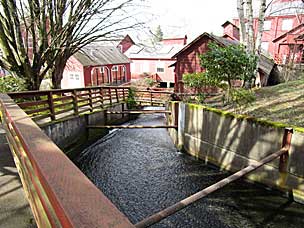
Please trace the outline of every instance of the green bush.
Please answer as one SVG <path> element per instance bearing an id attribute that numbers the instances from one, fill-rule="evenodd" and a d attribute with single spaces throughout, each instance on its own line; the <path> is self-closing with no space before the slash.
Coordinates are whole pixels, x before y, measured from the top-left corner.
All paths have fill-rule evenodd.
<path id="1" fill-rule="evenodd" d="M 19 78 L 16 78 L 12 76 L 6 76 L 4 77 L 0 77 L 0 93 L 14 92 L 23 91 L 26 89 L 25 84 L 23 80 Z"/>
<path id="2" fill-rule="evenodd" d="M 229 100 L 234 103 L 234 104 L 240 108 L 246 106 L 247 106 L 253 103 L 256 99 L 255 93 L 251 90 L 243 89 L 244 88 L 240 88 L 236 89 L 232 89 L 229 94 L 230 98 Z"/>
<path id="3" fill-rule="evenodd" d="M 128 109 L 133 109 L 135 108 L 137 104 L 136 103 L 135 97 L 136 93 L 134 88 L 130 88 L 128 94 L 127 101 L 127 105 Z"/>
<path id="4" fill-rule="evenodd" d="M 144 80 L 146 84 L 150 87 L 152 87 L 154 84 L 154 80 L 151 78 L 145 78 Z"/>

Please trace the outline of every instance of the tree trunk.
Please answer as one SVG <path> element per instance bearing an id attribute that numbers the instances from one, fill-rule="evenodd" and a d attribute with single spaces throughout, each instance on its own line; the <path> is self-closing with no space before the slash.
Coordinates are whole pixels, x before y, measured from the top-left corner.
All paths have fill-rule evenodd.
<path id="1" fill-rule="evenodd" d="M 245 36 L 246 30 L 245 22 L 244 11 L 244 1 L 242 0 L 237 0 L 237 9 L 239 18 L 240 28 L 240 42 L 244 44 L 246 47 L 246 34 Z"/>
<path id="2" fill-rule="evenodd" d="M 260 55 L 261 51 L 261 46 L 263 30 L 264 22 L 266 7 L 266 0 L 260 0 L 259 18 L 258 19 L 258 27 L 256 43 L 256 54 L 259 55 Z"/>
<path id="3" fill-rule="evenodd" d="M 52 83 L 53 89 L 61 89 L 61 81 L 63 77 L 64 68 L 65 68 L 67 60 L 66 58 L 58 58 L 58 61 L 57 59 L 53 68 L 50 73 L 52 79 Z"/>
<path id="4" fill-rule="evenodd" d="M 249 53 L 254 53 L 255 47 L 254 31 L 253 26 L 253 15 L 252 0 L 247 0 L 246 3 L 246 8 L 248 21 L 247 26 L 247 31 L 248 35 L 247 40 L 247 49 Z"/>

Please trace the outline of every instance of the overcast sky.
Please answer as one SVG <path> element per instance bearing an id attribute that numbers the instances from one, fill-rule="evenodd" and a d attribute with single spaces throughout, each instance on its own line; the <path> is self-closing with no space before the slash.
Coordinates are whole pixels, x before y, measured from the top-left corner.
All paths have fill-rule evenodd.
<path id="1" fill-rule="evenodd" d="M 223 31 L 221 25 L 227 20 L 237 17 L 236 4 L 237 0 L 187 0 L 183 1 L 177 0 L 150 0 L 151 10 L 153 14 L 153 21 L 151 21 L 151 25 L 152 29 L 160 25 L 164 33 L 164 37 L 168 37 L 176 35 L 179 36 L 187 34 L 190 40 L 204 32 L 212 32 L 221 36 Z"/>

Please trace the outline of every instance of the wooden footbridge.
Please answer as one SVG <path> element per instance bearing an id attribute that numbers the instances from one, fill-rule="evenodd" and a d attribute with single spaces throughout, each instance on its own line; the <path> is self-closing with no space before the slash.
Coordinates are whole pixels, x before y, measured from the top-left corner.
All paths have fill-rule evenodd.
<path id="1" fill-rule="evenodd" d="M 172 114 L 170 110 L 138 110 L 106 111 L 111 105 L 127 102 L 129 87 L 96 87 L 91 88 L 60 90 L 38 91 L 4 94 L 0 95 L 0 103 L 1 117 L 9 144 L 28 199 L 38 227 L 110 227 L 114 228 L 129 227 L 147 227 L 158 222 L 163 219 L 211 193 L 234 181 L 277 158 L 280 158 L 280 171 L 286 172 L 286 167 L 292 134 L 292 130 L 287 129 L 284 136 L 281 149 L 259 161 L 242 169 L 234 174 L 195 194 L 151 216 L 136 224 L 132 224 L 107 198 L 98 188 L 91 183 L 88 179 L 41 130 L 37 125 L 63 120 L 71 116 L 78 116 L 84 113 L 91 113 L 96 111 L 105 110 L 106 114 L 115 115 L 152 114 L 157 113 Z M 137 104 L 152 106 L 162 105 L 169 100 L 170 92 L 138 91 Z M 177 122 L 172 126 L 145 126 L 103 125 L 87 126 L 92 128 L 177 128 Z M 178 109 L 174 110 L 178 116 Z"/>

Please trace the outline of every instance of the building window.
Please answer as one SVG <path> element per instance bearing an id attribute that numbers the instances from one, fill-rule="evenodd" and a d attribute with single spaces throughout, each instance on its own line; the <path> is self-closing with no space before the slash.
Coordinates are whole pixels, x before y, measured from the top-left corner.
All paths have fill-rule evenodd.
<path id="1" fill-rule="evenodd" d="M 271 20 L 266 20 L 265 22 L 264 20 L 263 30 L 265 31 L 269 31 L 271 28 Z"/>
<path id="2" fill-rule="evenodd" d="M 104 67 L 100 67 L 100 73 L 104 73 Z"/>
<path id="3" fill-rule="evenodd" d="M 163 73 L 164 72 L 164 68 L 162 67 L 157 67 L 157 73 Z"/>
<path id="4" fill-rule="evenodd" d="M 284 19 L 286 20 L 282 20 L 282 30 L 288 30 L 292 29 L 293 21 L 292 19 Z"/>
<path id="5" fill-rule="evenodd" d="M 264 51 L 268 51 L 269 46 L 269 42 L 263 42 L 261 43 L 261 47 Z"/>
<path id="6" fill-rule="evenodd" d="M 113 66 L 112 69 L 112 71 L 118 71 L 118 66 Z"/>
<path id="7" fill-rule="evenodd" d="M 69 75 L 69 79 L 72 80 L 80 80 L 80 75 L 76 73 L 70 73 Z"/>
<path id="8" fill-rule="evenodd" d="M 165 65 L 164 62 L 160 61 L 158 61 L 156 65 L 156 72 L 159 73 L 164 73 L 165 69 Z"/>

